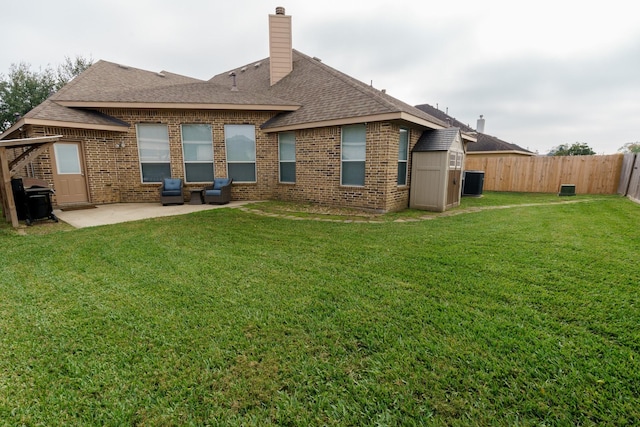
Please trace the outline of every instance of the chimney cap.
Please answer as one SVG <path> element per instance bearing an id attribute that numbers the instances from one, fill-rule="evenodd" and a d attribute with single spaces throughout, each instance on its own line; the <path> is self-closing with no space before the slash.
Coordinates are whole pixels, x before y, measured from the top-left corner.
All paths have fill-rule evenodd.
<path id="1" fill-rule="evenodd" d="M 277 6 L 279 7 L 276 7 L 276 12 L 275 10 L 276 15 L 285 15 L 285 8 L 281 6 Z"/>

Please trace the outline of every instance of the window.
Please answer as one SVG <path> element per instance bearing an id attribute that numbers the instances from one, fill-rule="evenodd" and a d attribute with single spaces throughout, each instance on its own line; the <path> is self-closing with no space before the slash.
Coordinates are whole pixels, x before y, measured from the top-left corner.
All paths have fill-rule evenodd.
<path id="1" fill-rule="evenodd" d="M 57 167 L 57 175 L 74 174 L 78 175 L 82 173 L 79 152 L 79 145 L 75 144 L 55 143 L 54 146 L 55 159 Z"/>
<path id="2" fill-rule="evenodd" d="M 184 124 L 182 127 L 182 138 L 185 174 L 185 178 L 186 182 L 212 182 L 214 178 L 213 147 L 211 126 L 204 124 Z"/>
<path id="3" fill-rule="evenodd" d="M 409 138 L 409 130 L 400 128 L 400 133 L 399 145 L 398 158 L 398 175 L 397 182 L 398 186 L 405 186 L 407 182 L 407 168 L 408 160 Z"/>
<path id="4" fill-rule="evenodd" d="M 233 179 L 236 182 L 256 182 L 256 156 L 255 125 L 224 125 L 227 160 L 228 177 Z"/>
<path id="5" fill-rule="evenodd" d="M 295 146 L 295 132 L 283 132 L 278 134 L 279 144 L 279 180 L 283 183 L 295 183 L 296 179 L 296 169 Z"/>
<path id="6" fill-rule="evenodd" d="M 171 176 L 169 141 L 168 130 L 166 125 L 158 124 L 137 124 L 136 126 L 142 182 L 162 182 L 163 178 Z"/>
<path id="7" fill-rule="evenodd" d="M 450 152 L 449 157 L 449 168 L 452 169 L 461 169 L 462 165 L 463 153 L 459 152 Z"/>
<path id="8" fill-rule="evenodd" d="M 363 123 L 359 125 L 342 126 L 341 157 L 341 184 L 349 186 L 364 186 L 365 182 L 366 135 L 366 127 Z"/>

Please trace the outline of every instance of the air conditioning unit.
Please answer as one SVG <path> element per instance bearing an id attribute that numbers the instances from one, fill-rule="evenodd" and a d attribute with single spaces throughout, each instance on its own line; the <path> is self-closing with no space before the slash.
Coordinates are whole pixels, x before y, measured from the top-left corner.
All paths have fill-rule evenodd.
<path id="1" fill-rule="evenodd" d="M 575 185 L 573 184 L 561 184 L 560 189 L 559 196 L 575 196 L 576 194 L 575 189 Z"/>

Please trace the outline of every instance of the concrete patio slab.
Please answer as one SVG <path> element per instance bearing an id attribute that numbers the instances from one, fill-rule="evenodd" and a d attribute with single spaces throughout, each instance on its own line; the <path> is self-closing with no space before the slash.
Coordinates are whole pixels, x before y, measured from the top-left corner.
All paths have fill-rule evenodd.
<path id="1" fill-rule="evenodd" d="M 157 217 L 172 216 L 185 214 L 205 210 L 224 208 L 233 208 L 241 206 L 252 202 L 240 201 L 233 201 L 228 204 L 222 205 L 211 205 L 207 204 L 197 205 L 183 204 L 185 205 L 173 205 L 163 206 L 158 203 L 124 203 L 97 205 L 96 208 L 65 211 L 58 209 L 54 210 L 54 214 L 61 220 L 76 228 L 80 228 L 119 223 Z"/>

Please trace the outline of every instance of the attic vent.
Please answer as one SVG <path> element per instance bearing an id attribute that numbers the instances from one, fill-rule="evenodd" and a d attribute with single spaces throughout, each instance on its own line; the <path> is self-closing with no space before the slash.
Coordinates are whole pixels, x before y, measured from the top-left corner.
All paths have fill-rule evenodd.
<path id="1" fill-rule="evenodd" d="M 165 78 L 163 77 L 166 77 L 165 74 L 161 73 L 163 72 L 160 72 L 156 73 L 157 76 Z"/>
<path id="2" fill-rule="evenodd" d="M 317 57 L 313 57 L 312 59 L 318 61 L 318 62 L 322 62 L 322 61 L 321 59 Z"/>
<path id="3" fill-rule="evenodd" d="M 233 78 L 236 74 L 234 69 L 233 71 L 229 72 L 228 76 L 232 77 L 233 75 Z"/>
<path id="4" fill-rule="evenodd" d="M 260 66 L 261 66 L 262 63 L 260 62 L 258 62 L 254 64 L 254 67 L 257 68 Z"/>
<path id="5" fill-rule="evenodd" d="M 129 67 L 125 65 L 121 64 L 118 65 L 118 66 L 123 69 L 129 69 Z"/>
<path id="6" fill-rule="evenodd" d="M 245 67 L 241 68 L 241 72 L 245 72 L 247 69 L 246 65 Z"/>

